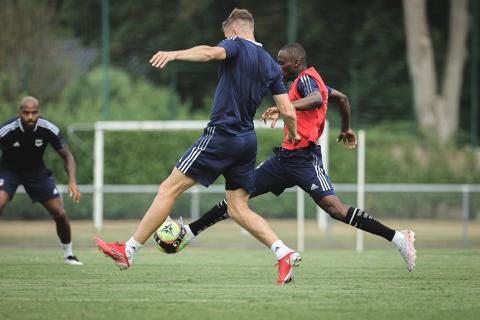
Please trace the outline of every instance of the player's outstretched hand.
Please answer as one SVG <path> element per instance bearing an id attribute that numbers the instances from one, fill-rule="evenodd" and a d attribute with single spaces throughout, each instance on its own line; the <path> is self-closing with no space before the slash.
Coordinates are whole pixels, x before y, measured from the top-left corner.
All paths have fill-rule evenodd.
<path id="1" fill-rule="evenodd" d="M 168 62 L 175 60 L 176 55 L 176 51 L 165 52 L 163 51 L 159 51 L 151 58 L 149 62 L 153 67 L 160 68 L 164 68 Z"/>
<path id="2" fill-rule="evenodd" d="M 265 125 L 267 122 L 267 120 L 272 120 L 271 127 L 272 128 L 274 128 L 277 121 L 280 115 L 280 113 L 279 109 L 275 106 L 269 108 L 261 115 L 260 120 L 264 121 Z"/>
<path id="3" fill-rule="evenodd" d="M 350 149 L 355 149 L 355 148 L 357 144 L 357 138 L 355 133 L 350 127 L 348 130 L 342 131 L 339 135 L 337 139 L 337 142 L 343 142 L 346 147 Z"/>
<path id="4" fill-rule="evenodd" d="M 80 201 L 81 195 L 80 191 L 78 187 L 75 183 L 69 183 L 68 187 L 68 191 L 69 195 L 72 199 L 74 202 L 79 203 Z"/>

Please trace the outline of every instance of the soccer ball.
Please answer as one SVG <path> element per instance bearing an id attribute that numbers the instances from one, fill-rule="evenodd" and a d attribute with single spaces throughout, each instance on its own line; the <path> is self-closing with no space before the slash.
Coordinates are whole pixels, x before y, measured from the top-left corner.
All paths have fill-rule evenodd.
<path id="1" fill-rule="evenodd" d="M 157 248 L 161 251 L 165 253 L 170 254 L 178 252 L 181 248 L 182 242 L 186 235 L 186 230 L 184 226 L 177 222 L 173 221 L 164 222 L 154 233 L 153 237 L 155 241 Z"/>

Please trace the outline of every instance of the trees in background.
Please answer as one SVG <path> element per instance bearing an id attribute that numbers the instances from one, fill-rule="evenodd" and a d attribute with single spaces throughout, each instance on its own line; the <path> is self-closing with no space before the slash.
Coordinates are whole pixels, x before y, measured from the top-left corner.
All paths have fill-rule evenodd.
<path id="1" fill-rule="evenodd" d="M 442 72 L 436 68 L 433 47 L 427 19 L 426 0 L 403 0 L 405 12 L 405 28 L 407 36 L 408 62 L 409 70 L 412 77 L 414 102 L 418 122 L 423 132 L 433 133 L 438 137 L 441 144 L 447 143 L 457 131 L 459 126 L 460 104 L 460 99 L 463 86 L 463 75 L 464 67 L 467 57 L 467 38 L 469 27 L 468 0 L 450 0 L 450 9 L 448 43 L 442 76 L 437 75 Z"/>
<path id="2" fill-rule="evenodd" d="M 80 60 L 86 63 L 90 56 L 89 65 L 93 62 L 94 53 L 81 47 L 78 40 L 67 36 L 58 25 L 57 10 L 51 3 L 24 0 L 20 1 L 7 0 L 2 2 L 0 13 L 0 20 L 2 24 L 0 31 L 0 83 L 1 97 L 7 101 L 16 101 L 22 92 L 28 92 L 39 96 L 44 100 L 58 98 L 64 87 L 81 68 Z"/>
<path id="3" fill-rule="evenodd" d="M 469 97 L 462 89 L 461 69 L 465 59 L 459 52 L 463 47 L 454 42 L 446 46 L 448 32 L 459 32 L 452 39 L 457 42 L 464 38 L 461 32 L 454 29 L 467 23 L 460 8 L 468 0 L 452 1 L 452 29 L 444 28 L 445 15 L 450 10 L 449 0 L 425 1 L 404 1 L 413 4 L 423 4 L 424 15 L 429 14 L 430 29 L 426 29 L 430 42 L 430 79 L 437 79 L 437 66 L 446 65 L 442 80 L 424 81 L 413 75 L 414 93 L 409 77 L 405 25 L 409 11 L 399 2 L 376 0 L 355 1 L 347 0 L 329 1 L 303 0 L 297 2 L 297 39 L 307 50 L 309 63 L 319 70 L 327 84 L 350 95 L 356 128 L 388 121 L 406 121 L 414 128 L 415 113 L 420 124 L 435 116 L 440 129 L 451 133 L 438 135 L 447 137 L 458 128 L 458 114 L 463 106 L 451 109 L 452 101 L 458 101 L 460 95 L 468 101 Z M 181 1 L 110 0 L 110 65 L 129 74 L 133 81 L 141 81 L 177 92 L 168 103 L 171 111 L 188 104 L 191 111 L 206 112 L 210 107 L 218 70 L 216 63 L 198 64 L 178 61 L 162 71 L 150 67 L 148 60 L 156 51 L 182 49 L 202 43 L 214 45 L 222 40 L 221 23 L 234 6 L 248 8 L 256 19 L 256 37 L 273 56 L 287 40 L 288 0 L 271 1 L 267 3 L 251 0 L 237 1 L 229 0 Z M 1 26 L 0 31 L 0 65 L 2 69 L 0 76 L 0 113 L 5 102 L 12 103 L 24 92 L 38 95 L 41 100 L 63 103 L 64 91 L 69 84 L 88 78 L 90 71 L 101 63 L 101 0 L 51 0 L 45 1 L 23 0 L 5 0 L 0 11 Z M 434 103 L 425 109 L 416 109 L 418 99 L 431 91 Z M 99 87 L 85 86 L 79 96 L 88 97 L 98 96 Z M 140 91 L 130 91 L 129 97 L 140 95 L 131 101 L 141 101 Z M 439 105 L 446 112 L 433 112 L 434 106 Z M 181 113 L 169 112 L 169 118 L 176 118 Z M 422 29 L 413 26 L 415 36 Z M 452 87 L 449 81 L 444 78 L 454 79 Z M 413 57 L 409 62 L 412 68 Z"/>

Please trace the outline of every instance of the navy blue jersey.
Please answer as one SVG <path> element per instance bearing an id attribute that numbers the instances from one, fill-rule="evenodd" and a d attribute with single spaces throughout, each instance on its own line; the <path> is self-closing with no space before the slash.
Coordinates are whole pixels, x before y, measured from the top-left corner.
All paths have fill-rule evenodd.
<path id="1" fill-rule="evenodd" d="M 209 126 L 219 127 L 223 130 L 238 136 L 250 133 L 254 130 L 253 120 L 257 108 L 268 91 L 273 95 L 287 93 L 282 80 L 282 76 L 278 65 L 259 43 L 236 37 L 223 40 L 218 46 L 223 47 L 226 52 L 226 59 L 220 63 L 218 82 L 213 103 L 213 107 Z"/>
<path id="2" fill-rule="evenodd" d="M 319 88 L 315 80 L 308 75 L 303 75 L 297 83 L 297 90 L 298 92 L 301 96 L 303 98 L 307 96 L 311 93 L 315 91 L 319 91 Z M 328 94 L 330 94 L 332 90 L 333 89 L 328 86 L 326 86 L 328 91 Z"/>
<path id="3" fill-rule="evenodd" d="M 44 152 L 49 142 L 55 150 L 63 149 L 65 142 L 58 127 L 46 119 L 39 118 L 33 130 L 24 128 L 21 123 L 21 119 L 18 117 L 5 122 L 0 128 L 0 147 L 2 150 L 2 156 L 0 162 L 0 167 L 3 169 L 12 170 L 16 172 L 30 172 L 45 168 L 43 157 Z"/>

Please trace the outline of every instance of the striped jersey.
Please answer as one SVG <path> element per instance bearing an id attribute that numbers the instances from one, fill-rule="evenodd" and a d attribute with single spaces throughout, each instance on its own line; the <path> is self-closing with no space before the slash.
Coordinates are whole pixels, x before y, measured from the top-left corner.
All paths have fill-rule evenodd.
<path id="1" fill-rule="evenodd" d="M 45 168 L 43 157 L 44 151 L 49 143 L 55 150 L 59 150 L 63 148 L 65 144 L 64 139 L 60 132 L 59 128 L 51 122 L 45 119 L 40 117 L 33 129 L 24 128 L 21 122 L 21 118 L 17 117 L 10 120 L 3 124 L 0 128 L 0 147 L 2 150 L 2 156 L 0 160 L 0 168 L 15 171 L 20 173 L 25 172 L 26 173 L 40 169 Z"/>
<path id="2" fill-rule="evenodd" d="M 248 134 L 254 132 L 253 117 L 264 96 L 269 92 L 273 95 L 286 93 L 280 69 L 275 60 L 265 51 L 260 43 L 237 37 L 222 40 L 218 45 L 226 50 L 226 59 L 220 62 L 218 79 L 209 126 L 220 127 L 221 129 L 237 136 Z"/>

